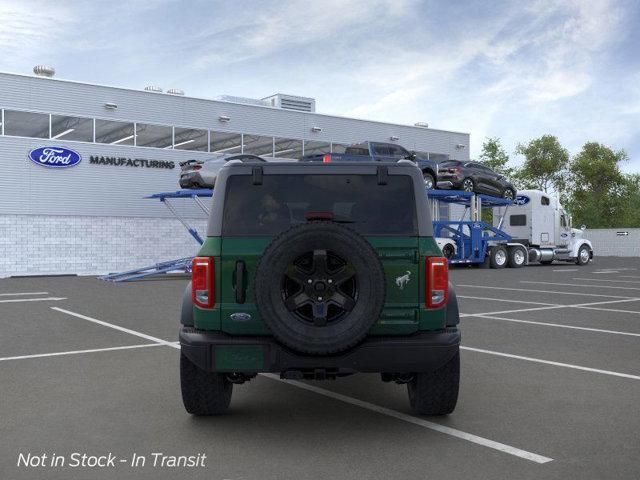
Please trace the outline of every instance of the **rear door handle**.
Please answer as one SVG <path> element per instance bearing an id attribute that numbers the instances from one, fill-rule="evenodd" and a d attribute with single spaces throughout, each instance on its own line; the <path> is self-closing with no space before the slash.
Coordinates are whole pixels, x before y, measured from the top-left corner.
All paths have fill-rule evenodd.
<path id="1" fill-rule="evenodd" d="M 242 304 L 245 303 L 246 297 L 246 290 L 244 278 L 245 276 L 245 261 L 237 261 L 235 271 L 235 297 L 236 303 Z"/>

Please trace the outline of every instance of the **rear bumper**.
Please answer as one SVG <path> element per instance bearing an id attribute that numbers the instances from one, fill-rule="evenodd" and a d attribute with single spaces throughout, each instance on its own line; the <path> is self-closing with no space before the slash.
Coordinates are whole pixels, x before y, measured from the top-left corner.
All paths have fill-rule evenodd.
<path id="1" fill-rule="evenodd" d="M 393 373 L 426 372 L 434 370 L 448 362 L 458 351 L 461 337 L 458 329 L 450 328 L 442 332 L 422 332 L 409 336 L 389 337 L 368 337 L 359 345 L 341 354 L 326 356 L 315 356 L 300 354 L 280 345 L 271 337 L 257 337 L 230 336 L 220 332 L 207 331 L 182 326 L 179 335 L 182 352 L 199 368 L 209 371 L 248 373 L 267 372 L 313 372 L 321 371 L 329 375 L 360 372 Z"/>

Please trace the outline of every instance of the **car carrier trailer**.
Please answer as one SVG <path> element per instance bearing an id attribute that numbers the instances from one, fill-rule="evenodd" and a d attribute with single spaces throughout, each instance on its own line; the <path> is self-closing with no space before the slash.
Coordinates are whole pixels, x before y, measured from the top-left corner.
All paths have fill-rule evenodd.
<path id="1" fill-rule="evenodd" d="M 582 266 L 593 259 L 592 243 L 582 237 L 584 229 L 572 229 L 570 217 L 561 206 L 558 200 L 543 192 L 532 190 L 520 192 L 514 201 L 471 192 L 444 190 L 427 190 L 427 196 L 431 198 L 434 236 L 450 264 L 474 264 L 494 268 L 512 267 L 517 268 L 533 263 L 550 264 L 555 260 L 576 263 Z M 461 212 L 457 220 L 440 218 L 440 206 L 444 204 L 462 206 L 455 211 Z M 482 221 L 482 208 L 491 208 L 493 213 L 493 224 Z"/>

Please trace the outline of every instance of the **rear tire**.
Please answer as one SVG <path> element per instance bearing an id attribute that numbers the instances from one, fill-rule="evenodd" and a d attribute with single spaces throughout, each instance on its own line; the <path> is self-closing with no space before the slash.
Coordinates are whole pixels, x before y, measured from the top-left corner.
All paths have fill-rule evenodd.
<path id="1" fill-rule="evenodd" d="M 434 189 L 436 185 L 435 186 L 435 181 L 434 176 L 430 173 L 425 171 L 424 173 L 423 171 L 423 178 L 426 190 L 427 189 Z"/>
<path id="2" fill-rule="evenodd" d="M 527 253 L 522 247 L 510 247 L 508 250 L 508 266 L 511 268 L 519 268 L 523 267 L 526 263 Z"/>
<path id="3" fill-rule="evenodd" d="M 490 254 L 490 258 L 489 262 L 491 268 L 498 269 L 504 268 L 507 264 L 508 260 L 508 256 L 506 248 L 500 245 L 496 245 L 498 246 L 491 247 Z"/>
<path id="4" fill-rule="evenodd" d="M 475 191 L 475 185 L 474 181 L 470 178 L 466 178 L 462 181 L 461 186 L 462 191 L 473 192 Z"/>
<path id="5" fill-rule="evenodd" d="M 459 389 L 460 367 L 459 350 L 446 364 L 433 372 L 425 373 L 415 373 L 413 380 L 407 384 L 408 395 L 411 408 L 418 414 L 431 415 L 445 415 L 453 412 L 457 403 Z"/>
<path id="6" fill-rule="evenodd" d="M 182 397 L 184 406 L 187 412 L 196 416 L 215 415 L 222 414 L 228 409 L 232 394 L 233 384 L 227 380 L 226 375 L 213 372 L 208 372 L 199 368 L 190 361 L 183 353 L 181 353 L 180 362 L 180 373 Z"/>
<path id="7" fill-rule="evenodd" d="M 502 195 L 503 198 L 509 200 L 514 200 L 515 198 L 515 191 L 511 188 L 508 187 L 504 189 Z"/>

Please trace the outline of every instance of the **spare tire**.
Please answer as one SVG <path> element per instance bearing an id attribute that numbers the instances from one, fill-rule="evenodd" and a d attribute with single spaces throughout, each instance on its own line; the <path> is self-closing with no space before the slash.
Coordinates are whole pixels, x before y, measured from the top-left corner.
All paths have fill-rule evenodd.
<path id="1" fill-rule="evenodd" d="M 254 283 L 256 305 L 261 317 L 277 340 L 286 346 L 299 352 L 318 355 L 335 353 L 346 350 L 361 341 L 379 317 L 385 301 L 386 287 L 383 267 L 375 250 L 363 237 L 348 227 L 327 221 L 315 221 L 295 226 L 276 237 L 263 253 L 258 264 Z"/>

